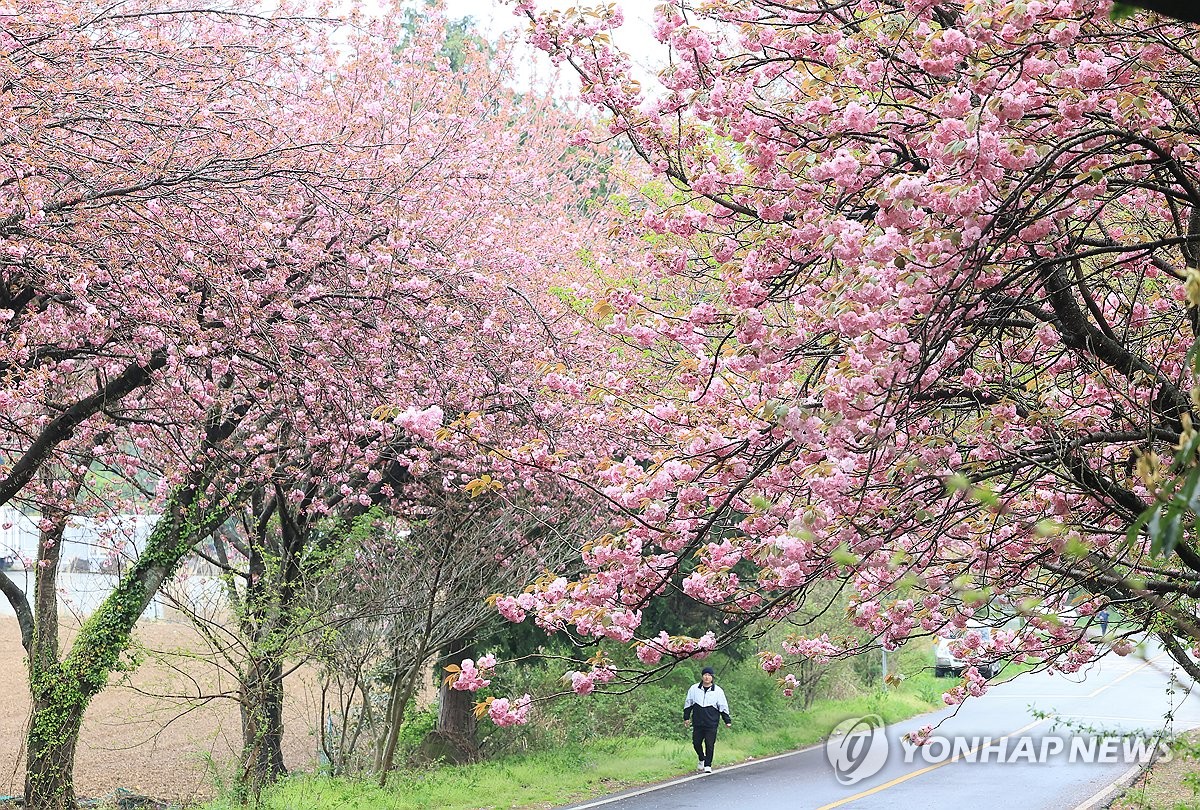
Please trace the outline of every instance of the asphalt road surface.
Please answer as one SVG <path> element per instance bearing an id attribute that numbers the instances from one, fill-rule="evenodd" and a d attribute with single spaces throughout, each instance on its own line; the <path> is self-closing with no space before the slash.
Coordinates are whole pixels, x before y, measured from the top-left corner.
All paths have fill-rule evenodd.
<path id="1" fill-rule="evenodd" d="M 573 805 L 573 810 L 602 807 L 606 810 L 739 810 L 743 808 L 924 810 L 928 808 L 1085 810 L 1102 805 L 1115 781 L 1131 777 L 1152 741 L 1142 751 L 1130 732 L 1153 734 L 1164 730 L 1166 713 L 1173 714 L 1172 729 L 1177 732 L 1200 726 L 1200 690 L 1193 697 L 1177 682 L 1171 690 L 1171 663 L 1164 654 L 1152 651 L 1147 658 L 1110 656 L 1075 676 L 1032 674 L 992 687 L 984 698 L 969 700 L 955 712 L 948 709 L 859 736 L 856 744 L 841 748 L 841 783 L 825 745 L 755 762 L 721 767 L 719 740 L 714 774 L 689 776 L 661 785 Z M 901 736 L 933 722 L 937 740 L 918 750 L 902 741 Z"/>

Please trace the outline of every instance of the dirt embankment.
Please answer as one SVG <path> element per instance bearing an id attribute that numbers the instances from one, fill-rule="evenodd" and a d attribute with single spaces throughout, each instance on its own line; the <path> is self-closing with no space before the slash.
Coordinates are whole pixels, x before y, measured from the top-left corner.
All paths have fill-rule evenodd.
<path id="1" fill-rule="evenodd" d="M 140 623 L 135 637 L 152 654 L 131 674 L 117 679 L 91 702 L 85 716 L 75 770 L 77 791 L 80 796 L 103 796 L 121 788 L 171 801 L 188 802 L 212 797 L 215 777 L 227 779 L 241 739 L 237 703 L 228 697 L 205 697 L 236 694 L 236 680 L 222 670 L 190 624 L 170 621 Z M 16 619 L 0 616 L 0 795 L 21 793 L 24 761 L 24 737 L 30 706 L 23 651 Z M 316 758 L 316 728 L 319 715 L 318 694 L 311 678 L 297 672 L 287 679 L 284 754 L 288 768 L 312 768 Z"/>

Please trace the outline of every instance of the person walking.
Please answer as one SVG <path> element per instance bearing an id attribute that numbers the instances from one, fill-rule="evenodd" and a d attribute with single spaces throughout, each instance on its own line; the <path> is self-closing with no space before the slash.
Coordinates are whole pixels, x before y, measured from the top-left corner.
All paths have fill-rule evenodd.
<path id="1" fill-rule="evenodd" d="M 702 671 L 700 682 L 690 686 L 685 700 L 683 714 L 685 728 L 691 726 L 693 745 L 699 760 L 697 770 L 706 773 L 711 773 L 715 743 L 720 721 L 723 720 L 727 728 L 731 728 L 732 723 L 725 694 L 720 686 L 714 685 L 715 675 L 713 668 L 705 666 Z"/>
<path id="2" fill-rule="evenodd" d="M 1107 635 L 1107 631 L 1110 615 L 1107 608 L 1102 608 L 1097 615 L 1100 623 L 1102 635 Z"/>

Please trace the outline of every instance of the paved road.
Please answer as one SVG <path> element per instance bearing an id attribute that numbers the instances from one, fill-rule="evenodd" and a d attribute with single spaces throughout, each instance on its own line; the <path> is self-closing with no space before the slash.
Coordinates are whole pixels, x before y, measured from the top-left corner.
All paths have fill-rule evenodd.
<path id="1" fill-rule="evenodd" d="M 720 744 L 717 749 L 717 770 L 711 775 L 690 776 L 656 788 L 622 794 L 573 806 L 574 810 L 601 806 L 608 810 L 731 810 L 744 808 L 924 810 L 928 808 L 1059 810 L 1082 807 L 1136 764 L 1126 758 L 1118 740 L 1104 750 L 1101 736 L 1092 743 L 1086 730 L 1154 732 L 1163 729 L 1165 713 L 1173 709 L 1175 731 L 1200 726 L 1200 695 L 1166 694 L 1171 665 L 1165 655 L 1152 653 L 1150 660 L 1109 656 L 1079 676 L 1026 675 L 993 687 L 985 698 L 969 701 L 955 713 L 945 710 L 887 728 L 887 759 L 879 772 L 848 787 L 839 783 L 823 746 L 758 762 L 720 768 Z M 936 744 L 916 751 L 900 741 L 901 735 L 938 720 L 937 736 L 965 738 L 957 761 Z M 1053 749 L 1060 739 L 1065 752 L 1039 762 L 1027 753 Z M 971 743 L 991 740 L 988 762 Z M 1079 746 L 1074 763 L 1067 761 L 1072 744 Z M 1035 711 L 1053 713 L 1055 718 L 1039 719 Z"/>

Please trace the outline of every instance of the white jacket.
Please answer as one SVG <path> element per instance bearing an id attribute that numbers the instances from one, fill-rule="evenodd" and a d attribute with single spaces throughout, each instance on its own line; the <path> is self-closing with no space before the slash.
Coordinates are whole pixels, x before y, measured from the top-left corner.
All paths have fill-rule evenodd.
<path id="1" fill-rule="evenodd" d="M 690 687 L 685 700 L 684 709 L 684 720 L 692 719 L 695 725 L 702 728 L 716 728 L 722 718 L 726 723 L 730 722 L 729 709 L 725 694 L 720 686 L 714 685 L 706 689 L 697 683 Z"/>

